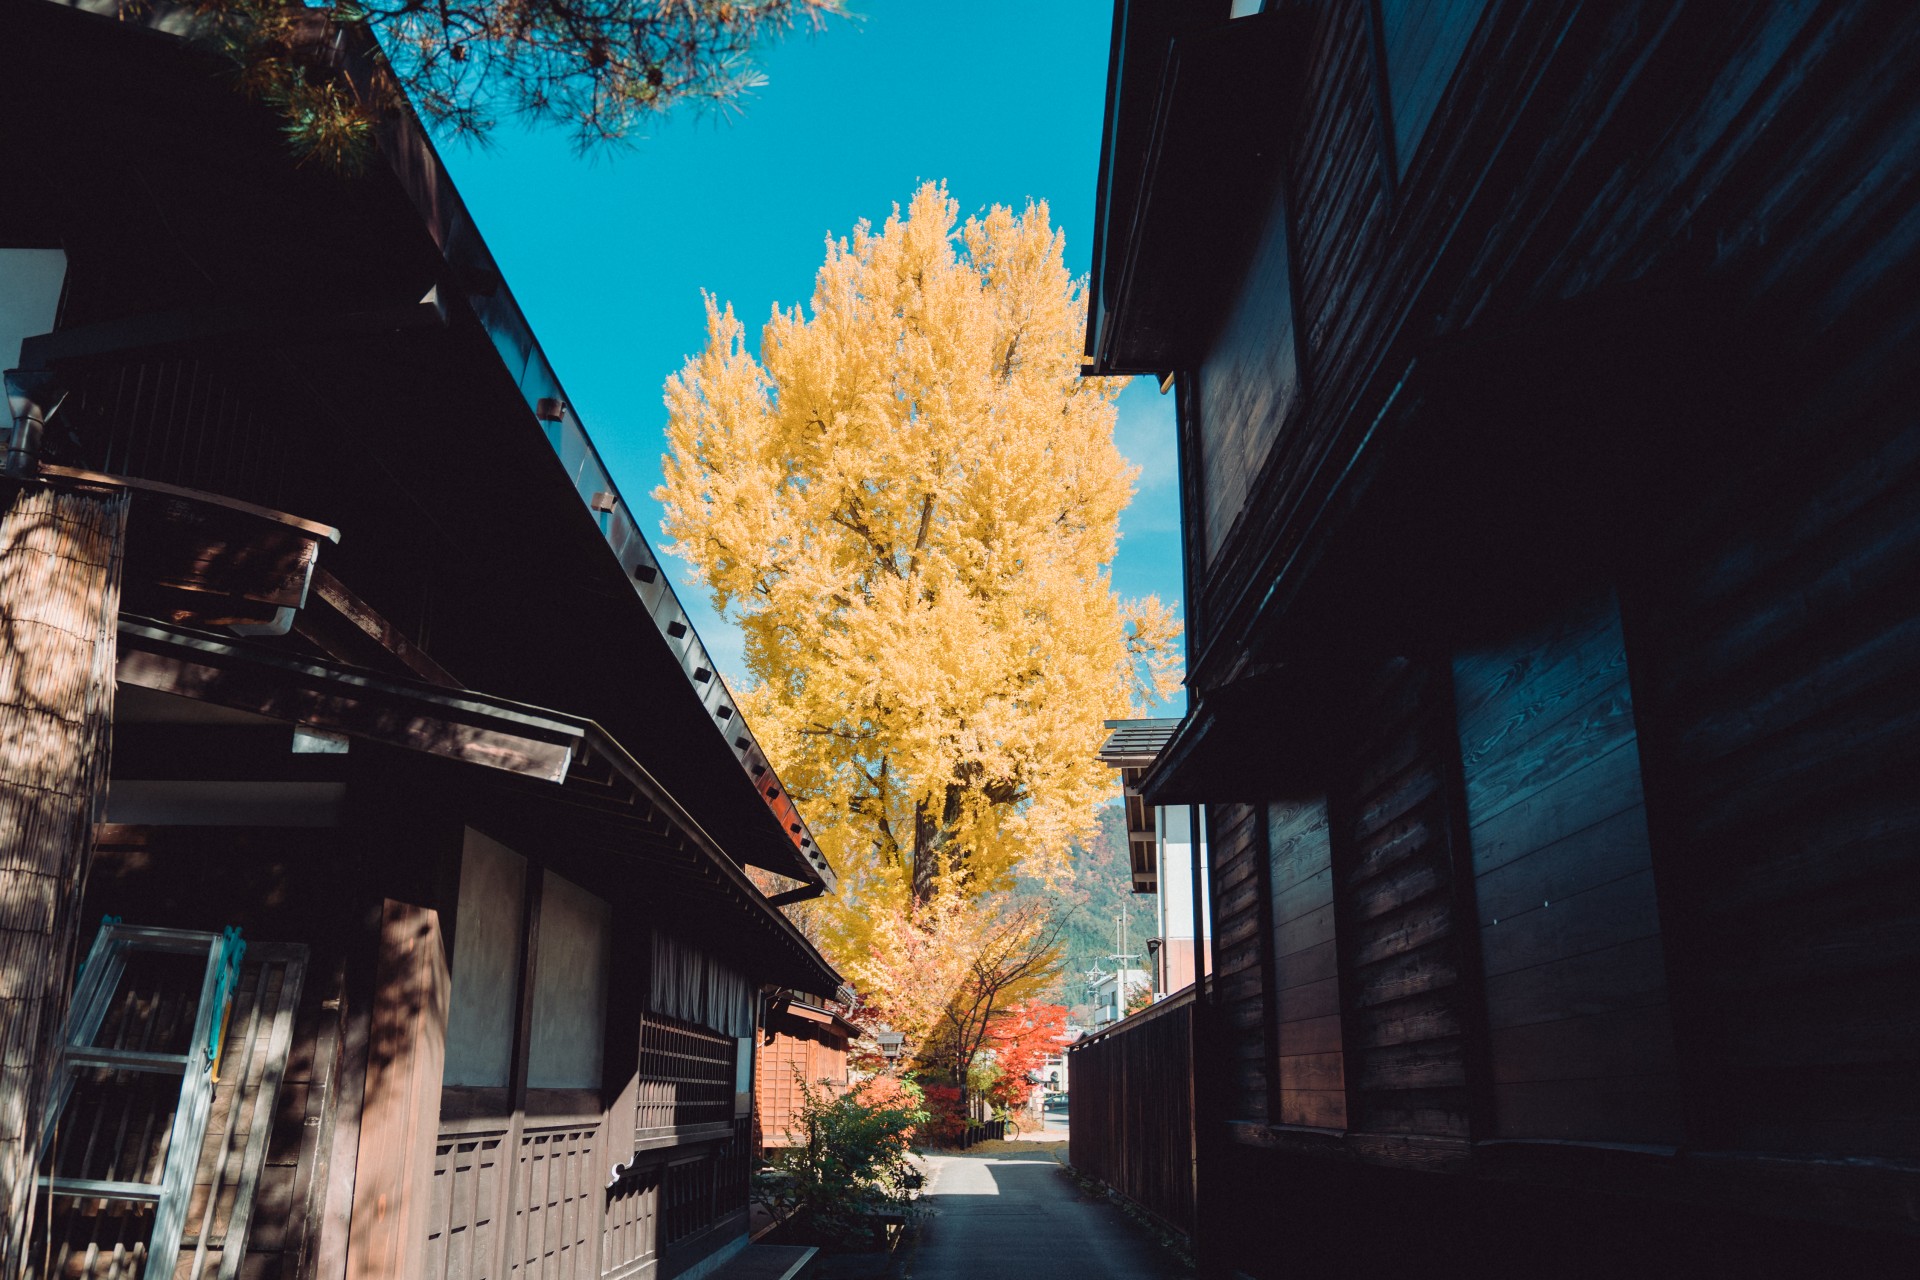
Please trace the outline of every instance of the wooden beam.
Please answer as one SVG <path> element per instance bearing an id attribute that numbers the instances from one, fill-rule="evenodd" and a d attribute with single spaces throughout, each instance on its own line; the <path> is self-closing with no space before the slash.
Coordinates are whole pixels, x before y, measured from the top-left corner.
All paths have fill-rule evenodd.
<path id="1" fill-rule="evenodd" d="M 415 676 L 444 687 L 460 687 L 460 683 L 433 659 L 417 647 L 395 626 L 344 586 L 339 580 L 325 570 L 315 567 L 311 590 L 321 603 L 370 639 Z"/>
<path id="2" fill-rule="evenodd" d="M 262 652 L 222 640 L 129 620 L 122 623 L 124 645 L 116 672 L 122 682 L 322 729 L 336 731 L 553 782 L 564 781 L 574 752 L 585 737 L 584 723 L 465 692 L 454 694 L 338 668 L 315 661 Z"/>
<path id="3" fill-rule="evenodd" d="M 367 1069 L 348 1243 L 347 1280 L 406 1280 L 425 1275 L 451 978 L 436 911 L 388 899 L 384 903 Z"/>

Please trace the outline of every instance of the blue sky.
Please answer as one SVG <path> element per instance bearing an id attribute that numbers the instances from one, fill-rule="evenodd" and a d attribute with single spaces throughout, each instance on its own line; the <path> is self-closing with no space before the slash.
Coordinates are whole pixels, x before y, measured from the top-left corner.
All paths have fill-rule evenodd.
<path id="1" fill-rule="evenodd" d="M 944 179 L 964 212 L 1043 199 L 1066 234 L 1068 269 L 1087 271 L 1112 0 L 850 0 L 857 17 L 763 52 L 768 82 L 726 120 L 687 114 L 653 124 L 634 148 L 579 158 L 561 134 L 502 130 L 490 150 L 448 145 L 443 153 L 473 214 L 623 494 L 658 545 L 658 505 L 652 498 L 665 445 L 661 385 L 704 341 L 701 289 L 732 303 L 754 335 L 773 305 L 806 301 L 829 234 L 844 235 L 860 217 L 878 222 L 922 180 Z M 1149 380 L 1137 380 L 1121 394 L 1117 443 L 1142 470 L 1113 572 L 1120 593 L 1178 599 L 1181 594 L 1172 405 Z M 678 592 L 731 683 L 743 677 L 737 632 L 711 613 L 703 589 L 679 583 Z"/>

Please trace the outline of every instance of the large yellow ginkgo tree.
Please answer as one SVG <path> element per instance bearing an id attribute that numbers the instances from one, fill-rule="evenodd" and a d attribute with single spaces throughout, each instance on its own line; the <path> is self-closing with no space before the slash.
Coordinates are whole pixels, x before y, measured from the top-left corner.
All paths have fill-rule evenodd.
<path id="1" fill-rule="evenodd" d="M 1135 473 L 1113 444 L 1115 384 L 1078 376 L 1085 304 L 1043 203 L 961 220 L 944 187 L 927 184 L 877 230 L 865 223 L 828 247 L 809 309 L 774 310 L 755 358 L 735 313 L 708 297 L 708 346 L 666 383 L 670 447 L 659 497 L 674 546 L 744 632 L 751 685 L 740 699 L 781 775 L 846 880 L 854 914 L 913 909 L 941 892 L 1004 889 L 1016 870 L 1044 879 L 1066 875 L 1068 842 L 1087 834 L 1114 781 L 1094 757 L 1108 719 L 1172 689 L 1178 624 L 1159 600 L 1121 601 L 1108 571 Z"/>

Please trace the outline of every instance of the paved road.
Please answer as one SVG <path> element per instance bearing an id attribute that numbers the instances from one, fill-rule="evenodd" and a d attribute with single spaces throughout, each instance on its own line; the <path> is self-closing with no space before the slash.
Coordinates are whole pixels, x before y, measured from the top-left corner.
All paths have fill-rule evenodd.
<path id="1" fill-rule="evenodd" d="M 1171 1280 L 1188 1274 L 1111 1203 L 1084 1195 L 1067 1175 L 1051 1151 L 1039 1149 L 982 1155 L 930 1155 L 927 1203 L 932 1210 L 903 1272 L 912 1280 L 1009 1280 L 1035 1276 L 1050 1280 Z"/>
<path id="2" fill-rule="evenodd" d="M 1031 1131 L 1024 1131 L 1021 1135 L 1022 1140 L 1066 1143 L 1069 1136 L 1069 1124 L 1066 1112 L 1059 1110 L 1051 1110 L 1043 1113 L 1042 1126 Z"/>

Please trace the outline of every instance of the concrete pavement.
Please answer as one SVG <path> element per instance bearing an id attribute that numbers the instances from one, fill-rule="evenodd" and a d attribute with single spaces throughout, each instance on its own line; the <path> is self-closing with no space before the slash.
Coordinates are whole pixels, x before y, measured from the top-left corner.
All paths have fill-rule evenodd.
<path id="1" fill-rule="evenodd" d="M 931 1210 L 902 1272 L 910 1280 L 1018 1280 L 1028 1276 L 1049 1280 L 1173 1280 L 1188 1274 L 1109 1201 L 1082 1193 L 1049 1149 L 996 1144 L 993 1153 L 927 1156 L 929 1180 L 925 1202 Z"/>

